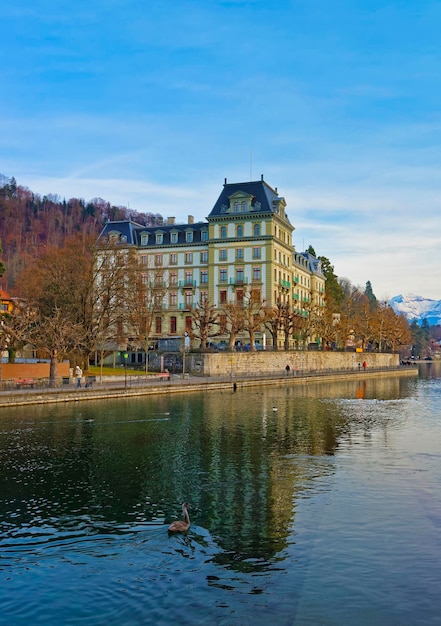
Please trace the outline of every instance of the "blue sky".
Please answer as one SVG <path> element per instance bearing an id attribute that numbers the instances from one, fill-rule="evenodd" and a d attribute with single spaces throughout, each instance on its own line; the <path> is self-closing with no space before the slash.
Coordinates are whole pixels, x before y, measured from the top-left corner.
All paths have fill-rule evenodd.
<path id="1" fill-rule="evenodd" d="M 441 300 L 441 148 L 441 46 L 441 1 L 425 0 L 279 0 L 273 3 L 261 0 L 93 0 L 17 0 L 2 8 L 0 111 L 0 172 L 38 193 L 90 199 L 94 197 L 185 221 L 189 213 L 199 220 L 206 218 L 220 193 L 225 176 L 230 183 L 263 178 L 286 198 L 297 251 L 312 244 L 317 253 L 330 258 L 337 274 L 362 287 L 369 279 L 379 299 L 410 292 Z"/>

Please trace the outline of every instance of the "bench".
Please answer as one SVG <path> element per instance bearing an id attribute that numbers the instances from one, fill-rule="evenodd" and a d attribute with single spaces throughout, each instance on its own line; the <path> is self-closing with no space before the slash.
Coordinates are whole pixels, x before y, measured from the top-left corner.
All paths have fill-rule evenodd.
<path id="1" fill-rule="evenodd" d="M 156 378 L 158 378 L 162 380 L 169 380 L 170 382 L 170 373 L 168 372 L 161 372 L 156 375 Z"/>
<path id="2" fill-rule="evenodd" d="M 34 388 L 35 382 L 36 381 L 32 378 L 23 378 L 19 379 L 15 379 L 14 381 L 16 388 L 21 389 L 19 388 L 25 387 L 29 387 Z"/>

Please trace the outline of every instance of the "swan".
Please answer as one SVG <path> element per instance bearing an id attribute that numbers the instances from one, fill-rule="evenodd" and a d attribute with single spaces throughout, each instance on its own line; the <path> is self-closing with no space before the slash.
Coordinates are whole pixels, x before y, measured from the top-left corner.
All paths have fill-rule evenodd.
<path id="1" fill-rule="evenodd" d="M 182 505 L 183 520 L 179 520 L 172 523 L 168 528 L 168 532 L 172 533 L 176 533 L 185 532 L 189 530 L 190 524 L 190 520 L 188 512 L 189 503 L 185 502 Z"/>

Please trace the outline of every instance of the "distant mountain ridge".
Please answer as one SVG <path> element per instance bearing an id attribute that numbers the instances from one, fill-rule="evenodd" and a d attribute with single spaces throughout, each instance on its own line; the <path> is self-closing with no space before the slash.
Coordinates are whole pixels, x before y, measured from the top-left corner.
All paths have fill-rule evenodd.
<path id="1" fill-rule="evenodd" d="M 410 293 L 403 295 L 398 295 L 392 298 L 389 303 L 396 313 L 402 314 L 411 322 L 416 319 L 420 325 L 424 318 L 431 326 L 436 325 L 441 325 L 441 300 L 426 299 L 421 296 Z"/>

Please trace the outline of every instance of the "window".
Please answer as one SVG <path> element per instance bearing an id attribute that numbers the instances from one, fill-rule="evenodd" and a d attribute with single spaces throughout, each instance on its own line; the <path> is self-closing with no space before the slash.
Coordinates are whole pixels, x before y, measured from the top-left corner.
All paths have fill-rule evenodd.
<path id="1" fill-rule="evenodd" d="M 203 263 L 207 263 L 208 261 L 208 252 L 206 251 L 204 251 L 200 253 L 200 262 Z"/>
<path id="2" fill-rule="evenodd" d="M 171 272 L 170 275 L 170 284 L 173 285 L 177 285 L 178 281 L 178 276 L 177 272 Z"/>
<path id="3" fill-rule="evenodd" d="M 162 330 L 162 318 L 160 317 L 155 317 L 155 333 L 157 334 L 161 334 Z"/>
<path id="4" fill-rule="evenodd" d="M 162 287 L 163 285 L 163 276 L 161 273 L 157 273 L 156 275 L 155 273 L 155 286 L 158 287 Z"/>
<path id="5" fill-rule="evenodd" d="M 175 292 L 170 292 L 169 296 L 170 300 L 170 306 L 171 306 L 175 307 L 177 303 L 177 293 Z"/>
<path id="6" fill-rule="evenodd" d="M 226 282 L 227 280 L 227 269 L 225 268 L 221 268 L 219 271 L 219 278 L 220 282 Z"/>
<path id="7" fill-rule="evenodd" d="M 260 224 L 254 224 L 253 227 L 253 234 L 255 237 L 259 237 L 261 234 L 261 228 Z"/>
<path id="8" fill-rule="evenodd" d="M 222 238 L 226 238 L 227 234 L 227 230 L 226 226 L 222 226 L 220 229 L 220 237 Z"/>
<path id="9" fill-rule="evenodd" d="M 141 245 L 143 245 L 144 246 L 148 244 L 148 234 L 142 234 L 141 237 Z"/>
<path id="10" fill-rule="evenodd" d="M 178 234 L 177 232 L 173 232 L 171 233 L 171 237 L 170 239 L 171 243 L 177 243 L 178 241 Z"/>
<path id="11" fill-rule="evenodd" d="M 254 247 L 252 253 L 253 260 L 254 259 L 260 259 L 261 257 L 261 248 L 259 247 Z"/>
<path id="12" fill-rule="evenodd" d="M 156 244 L 162 244 L 163 242 L 163 233 L 156 233 Z"/>
<path id="13" fill-rule="evenodd" d="M 163 262 L 163 258 L 162 254 L 159 254 L 155 255 L 155 265 L 158 266 L 162 266 Z"/>
<path id="14" fill-rule="evenodd" d="M 141 264 L 143 265 L 147 265 L 148 259 L 147 255 L 141 255 Z"/>
<path id="15" fill-rule="evenodd" d="M 185 321 L 185 328 L 187 333 L 190 333 L 192 330 L 192 317 L 190 316 L 186 316 Z"/>
<path id="16" fill-rule="evenodd" d="M 238 225 L 237 228 L 237 237 L 243 237 L 243 225 Z"/>
<path id="17" fill-rule="evenodd" d="M 192 291 L 186 291 L 185 294 L 185 302 L 186 308 L 191 308 L 193 304 L 193 295 Z"/>
<path id="18" fill-rule="evenodd" d="M 177 320 L 176 316 L 172 316 L 170 319 L 170 332 L 171 334 L 175 334 L 177 330 Z"/>
<path id="19" fill-rule="evenodd" d="M 239 211 L 239 203 L 240 202 L 236 201 L 234 203 L 234 213 L 238 213 Z"/>
<path id="20" fill-rule="evenodd" d="M 243 290 L 237 290 L 236 293 L 236 302 L 237 306 L 243 306 L 244 300 L 244 294 Z"/>
<path id="21" fill-rule="evenodd" d="M 221 290 L 219 293 L 219 300 L 220 304 L 226 304 L 227 302 L 227 291 L 225 290 Z"/>
<path id="22" fill-rule="evenodd" d="M 236 282 L 239 283 L 243 283 L 244 276 L 244 272 L 243 268 L 237 268 L 236 271 Z"/>
<path id="23" fill-rule="evenodd" d="M 236 250 L 236 259 L 238 259 L 242 260 L 243 258 L 243 248 L 239 248 L 237 249 Z"/>
<path id="24" fill-rule="evenodd" d="M 200 274 L 200 280 L 201 284 L 207 284 L 208 282 L 208 270 L 202 270 Z"/>
<path id="25" fill-rule="evenodd" d="M 190 242 L 189 243 L 193 242 L 193 231 L 187 231 L 186 234 L 186 242 Z"/>
<path id="26" fill-rule="evenodd" d="M 193 253 L 189 252 L 185 253 L 185 262 L 186 264 L 190 264 L 193 263 Z"/>
<path id="27" fill-rule="evenodd" d="M 253 280 L 258 281 L 262 280 L 261 279 L 261 268 L 259 267 L 254 267 L 253 270 Z"/>
<path id="28" fill-rule="evenodd" d="M 247 208 L 246 202 L 244 201 L 242 201 L 241 208 L 242 212 L 246 212 Z"/>
<path id="29" fill-rule="evenodd" d="M 172 253 L 171 255 L 170 253 L 170 265 L 176 265 L 177 263 L 177 255 L 176 253 Z"/>
<path id="30" fill-rule="evenodd" d="M 227 251 L 226 249 L 223 249 L 219 250 L 219 259 L 220 261 L 224 261 L 227 260 Z"/>
<path id="31" fill-rule="evenodd" d="M 187 271 L 185 274 L 185 284 L 189 286 L 193 286 L 193 275 L 191 271 Z"/>
<path id="32" fill-rule="evenodd" d="M 202 230 L 201 233 L 201 241 L 208 241 L 208 230 Z"/>
<path id="33" fill-rule="evenodd" d="M 200 294 L 200 302 L 203 303 L 208 301 L 208 292 L 206 291 L 201 291 Z"/>

